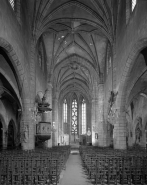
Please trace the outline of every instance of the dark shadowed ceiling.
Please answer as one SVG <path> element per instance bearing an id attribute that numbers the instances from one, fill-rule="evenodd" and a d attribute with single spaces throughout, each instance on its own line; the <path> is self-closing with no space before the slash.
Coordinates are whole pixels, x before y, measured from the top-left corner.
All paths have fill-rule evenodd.
<path id="1" fill-rule="evenodd" d="M 54 81 L 54 88 L 64 95 L 68 94 L 66 93 L 77 92 L 81 93 L 86 96 L 87 96 L 94 90 L 95 82 L 99 82 L 103 79 L 105 67 L 106 53 L 107 47 L 109 43 L 110 47 L 113 44 L 117 21 L 117 15 L 119 4 L 119 0 L 49 0 L 36 0 L 35 3 L 34 19 L 33 32 L 37 40 L 41 37 L 43 40 L 46 52 L 47 57 L 48 69 L 48 74 L 49 80 Z"/>

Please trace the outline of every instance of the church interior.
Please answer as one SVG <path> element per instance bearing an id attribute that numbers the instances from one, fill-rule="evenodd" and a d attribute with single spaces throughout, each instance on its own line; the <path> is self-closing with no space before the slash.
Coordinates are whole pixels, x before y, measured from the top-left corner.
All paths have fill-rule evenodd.
<path id="1" fill-rule="evenodd" d="M 0 185 L 68 185 L 128 184 L 132 185 L 147 184 L 147 60 L 147 0 L 24 0 L 0 0 L 0 124 Z"/>

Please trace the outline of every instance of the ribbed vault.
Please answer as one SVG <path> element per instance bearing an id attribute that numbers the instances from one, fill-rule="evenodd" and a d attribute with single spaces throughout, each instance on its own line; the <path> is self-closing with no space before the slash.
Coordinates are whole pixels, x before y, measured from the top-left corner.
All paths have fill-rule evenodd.
<path id="1" fill-rule="evenodd" d="M 46 56 L 48 65 L 48 80 L 54 82 L 54 89 L 61 93 L 65 94 L 69 92 L 76 91 L 83 93 L 87 96 L 94 90 L 95 81 L 99 82 L 103 79 L 105 67 L 105 62 L 108 42 L 112 47 L 115 39 L 114 36 L 116 31 L 117 19 L 117 14 L 120 0 L 61 0 L 36 0 L 34 4 L 34 12 L 33 31 L 34 37 L 37 42 L 40 37 L 44 43 L 45 48 L 46 52 Z M 114 5 L 115 3 L 115 9 L 113 5 Z"/>

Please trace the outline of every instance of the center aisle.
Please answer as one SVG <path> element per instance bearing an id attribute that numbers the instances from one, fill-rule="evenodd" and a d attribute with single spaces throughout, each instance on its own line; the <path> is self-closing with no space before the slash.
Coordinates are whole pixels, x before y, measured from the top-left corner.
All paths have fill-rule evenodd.
<path id="1" fill-rule="evenodd" d="M 66 171 L 65 169 L 62 179 L 61 177 L 60 185 L 92 185 L 85 174 L 84 170 L 82 166 L 82 163 L 81 158 L 79 154 L 79 151 L 77 150 L 71 150 L 71 154 L 70 154 L 66 164 Z"/>

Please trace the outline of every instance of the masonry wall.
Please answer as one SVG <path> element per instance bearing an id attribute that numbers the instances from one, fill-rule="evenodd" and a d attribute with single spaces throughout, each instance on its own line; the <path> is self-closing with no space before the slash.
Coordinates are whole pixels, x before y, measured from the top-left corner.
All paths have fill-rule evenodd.
<path id="1" fill-rule="evenodd" d="M 22 120 L 23 122 L 21 130 L 23 132 L 25 125 L 29 126 L 29 133 L 31 133 L 28 141 L 23 148 L 26 149 L 34 149 L 34 125 L 32 124 L 33 120 L 32 120 L 30 108 L 32 108 L 35 101 L 36 91 L 43 90 L 43 93 L 46 88 L 46 70 L 44 73 L 38 68 L 36 68 L 37 64 L 37 58 L 35 58 L 36 42 L 34 41 L 33 28 L 33 21 L 34 1 L 30 1 L 28 0 L 24 1 L 20 1 L 21 3 L 19 9 L 20 7 L 20 18 L 18 22 L 18 18 L 7 0 L 0 0 L 0 25 L 2 25 L 0 29 L 0 45 L 4 50 L 8 56 L 15 70 L 15 75 L 19 78 L 17 83 L 14 75 L 10 71 L 7 66 L 1 66 L 6 73 L 9 73 L 9 77 L 12 83 L 11 82 L 12 87 L 16 90 L 18 89 L 18 84 L 23 88 L 22 92 L 23 96 L 22 100 L 23 104 L 23 116 Z"/>
<path id="2" fill-rule="evenodd" d="M 18 85 L 15 78 L 14 73 L 13 74 L 12 70 L 10 66 L 4 57 L 0 54 L 0 71 L 5 77 L 9 82 L 13 88 L 16 93 L 18 92 Z"/>
<path id="3" fill-rule="evenodd" d="M 29 63 L 28 58 L 27 52 L 25 53 L 23 52 L 27 51 L 27 47 L 25 47 L 24 43 L 25 37 L 23 36 L 21 27 L 18 22 L 15 16 L 15 14 L 13 10 L 9 4 L 8 1 L 2 0 L 1 0 L 0 13 L 0 24 L 2 25 L 0 31 L 0 38 L 2 38 L 8 42 L 12 47 L 16 53 L 19 61 L 21 62 L 24 68 L 26 68 Z"/>
<path id="4" fill-rule="evenodd" d="M 33 3 L 29 1 L 21 1 L 21 5 L 20 9 L 21 13 L 21 26 L 19 23 L 16 18 L 16 16 L 8 1 L 4 0 L 1 0 L 0 13 L 0 24 L 2 25 L 0 31 L 0 38 L 2 38 L 8 42 L 12 47 L 16 53 L 18 59 L 23 66 L 24 71 L 23 69 L 22 73 L 25 73 L 27 78 L 27 82 L 29 83 L 30 82 L 29 77 L 30 79 L 30 70 L 31 50 L 32 29 L 33 13 L 32 14 L 33 9 Z M 38 69 L 36 71 L 36 76 L 38 76 L 37 81 L 43 88 L 44 90 L 44 87 L 46 75 L 42 74 L 44 73 Z M 37 57 L 36 59 L 35 59 L 33 60 L 37 60 Z M 37 63 L 37 61 L 36 61 L 36 65 Z M 14 62 L 13 60 L 12 63 Z M 19 70 L 19 65 L 18 68 Z"/>
<path id="5" fill-rule="evenodd" d="M 147 38 L 147 33 L 146 35 L 147 29 L 147 10 L 146 12 L 147 6 L 147 2 L 143 0 L 139 1 L 138 2 L 138 3 L 130 17 L 130 19 L 127 25 L 126 26 L 125 15 L 125 9 L 121 16 L 119 17 L 124 17 L 120 23 L 119 27 L 122 28 L 117 30 L 123 30 L 117 33 L 116 54 L 116 63 L 117 61 L 116 70 L 116 87 L 118 86 L 121 80 L 123 71 L 125 65 L 130 52 L 136 43 L 143 38 Z"/>
<path id="6" fill-rule="evenodd" d="M 131 14 L 128 23 L 126 23 L 126 8 L 125 1 L 121 1 L 120 13 L 119 14 L 118 19 L 117 32 L 115 50 L 116 55 L 115 55 L 113 63 L 113 77 L 111 71 L 108 75 L 106 79 L 105 90 L 106 98 L 112 86 L 112 78 L 113 80 L 113 89 L 114 91 L 118 91 L 118 96 L 121 94 L 123 89 L 121 88 L 123 83 L 126 83 L 124 87 L 124 88 L 128 87 L 127 95 L 124 97 L 120 97 L 124 100 L 124 104 L 126 104 L 128 99 L 126 98 L 128 97 L 131 99 L 134 93 L 130 94 L 131 88 L 130 84 L 134 83 L 134 78 L 136 81 L 138 76 L 138 79 L 145 65 L 140 66 L 135 68 L 137 69 L 130 73 L 132 67 L 135 63 L 136 58 L 135 60 L 130 54 L 132 54 L 134 49 L 134 55 L 137 57 L 141 49 L 140 47 L 139 49 L 139 42 L 142 42 L 146 40 L 147 36 L 147 10 L 146 12 L 147 6 L 147 1 L 141 0 L 139 0 L 134 10 Z M 121 111 L 121 117 L 118 117 L 118 119 L 117 123 L 121 122 L 120 123 L 119 126 L 119 130 L 115 131 L 119 133 L 117 133 L 117 137 L 121 137 L 119 136 L 120 134 L 124 143 L 125 141 L 126 133 L 122 135 L 122 132 L 127 132 L 126 123 L 125 107 L 122 107 Z M 125 81 L 129 76 L 131 74 L 130 81 Z M 117 147 L 121 145 L 121 138 L 118 142 L 118 146 Z M 138 103 L 139 107 L 142 108 L 142 104 Z M 120 106 L 119 102 L 121 102 L 122 101 L 117 101 L 118 105 Z M 130 63 L 126 63 L 129 59 Z M 144 117 L 146 117 L 145 112 L 143 116 Z M 125 128 L 125 130 L 121 130 Z M 132 144 L 130 140 L 130 144 Z M 107 104 L 107 99 L 106 102 Z"/>

